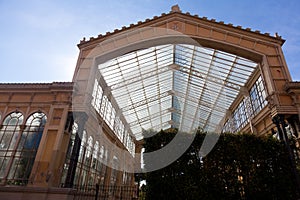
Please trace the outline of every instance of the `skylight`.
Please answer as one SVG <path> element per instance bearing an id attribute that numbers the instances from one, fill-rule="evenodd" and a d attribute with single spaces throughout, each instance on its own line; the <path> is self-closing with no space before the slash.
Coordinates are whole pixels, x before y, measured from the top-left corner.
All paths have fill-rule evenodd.
<path id="1" fill-rule="evenodd" d="M 142 129 L 148 129 L 161 130 L 176 127 L 180 130 L 188 132 L 200 127 L 207 131 L 217 131 L 220 124 L 228 109 L 257 66 L 257 64 L 244 58 L 214 49 L 191 45 L 181 44 L 168 44 L 135 51 L 108 61 L 98 65 L 99 71 L 104 80 L 106 86 L 120 109 L 128 127 L 137 140 L 142 139 Z"/>

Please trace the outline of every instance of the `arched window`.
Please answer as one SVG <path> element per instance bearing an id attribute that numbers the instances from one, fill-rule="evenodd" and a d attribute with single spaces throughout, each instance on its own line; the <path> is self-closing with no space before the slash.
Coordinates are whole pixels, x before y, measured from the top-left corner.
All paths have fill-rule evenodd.
<path id="1" fill-rule="evenodd" d="M 13 155 L 13 151 L 15 148 L 20 130 L 20 126 L 23 122 L 24 117 L 23 117 L 22 113 L 18 112 L 13 112 L 6 117 L 3 122 L 2 127 L 0 131 L 0 178 L 2 182 L 5 182 L 6 177 L 8 172 L 11 165 Z"/>
<path id="2" fill-rule="evenodd" d="M 118 157 L 114 155 L 113 157 L 112 164 L 112 168 L 110 180 L 110 186 L 115 186 L 117 181 L 117 175 L 119 166 L 119 162 Z"/>
<path id="3" fill-rule="evenodd" d="M 87 135 L 85 129 L 82 134 L 81 143 L 79 155 L 79 162 L 83 162 L 84 158 L 85 151 L 86 147 L 86 145 L 87 137 L 86 139 Z"/>
<path id="4" fill-rule="evenodd" d="M 75 139 L 75 138 L 78 133 L 78 125 L 75 121 L 72 126 L 72 130 L 71 132 L 69 144 L 67 154 L 67 159 L 69 160 L 71 157 L 72 152 L 74 147 Z"/>
<path id="5" fill-rule="evenodd" d="M 86 173 L 84 170 L 85 164 L 84 166 L 87 150 L 87 135 L 86 130 L 83 130 L 82 134 L 80 147 L 78 160 L 76 170 L 74 182 L 75 187 L 81 186 L 84 185 L 84 184 Z"/>
<path id="6" fill-rule="evenodd" d="M 1 178 L 5 179 L 6 183 L 9 184 L 25 185 L 27 184 L 39 145 L 47 118 L 45 114 L 40 112 L 37 112 L 29 116 L 24 127 L 23 125 L 21 130 L 19 125 L 23 124 L 23 114 L 15 112 L 6 117 L 3 123 L 3 126 L 1 130 L 2 138 L 1 142 L 6 143 L 4 138 L 11 138 L 6 153 L 4 160 L 7 160 L 6 169 L 2 175 L 1 171 Z M 5 162 L 3 160 L 1 168 L 5 166 Z M 5 147 L 1 150 L 2 154 L 5 148 Z"/>
<path id="7" fill-rule="evenodd" d="M 86 156 L 88 159 L 89 161 L 92 153 L 93 143 L 93 137 L 91 136 L 89 136 L 87 143 L 87 151 Z"/>
<path id="8" fill-rule="evenodd" d="M 66 155 L 65 163 L 64 164 L 62 176 L 61 181 L 61 185 L 64 186 L 65 186 L 65 182 L 67 177 L 68 169 L 69 171 L 69 166 L 71 163 L 72 155 L 75 143 L 76 134 L 77 136 L 78 134 L 78 124 L 75 122 L 73 122 L 72 128 L 71 132 L 70 137 L 68 148 Z"/>
<path id="9" fill-rule="evenodd" d="M 99 142 L 97 141 L 96 140 L 93 151 L 93 156 L 92 167 L 93 169 L 97 169 L 98 160 L 99 148 L 100 148 L 99 146 Z"/>

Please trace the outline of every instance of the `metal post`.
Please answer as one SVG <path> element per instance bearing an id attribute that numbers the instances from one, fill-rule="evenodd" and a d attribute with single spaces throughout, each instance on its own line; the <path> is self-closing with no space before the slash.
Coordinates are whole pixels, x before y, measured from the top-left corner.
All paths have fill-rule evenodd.
<path id="1" fill-rule="evenodd" d="M 272 118 L 273 123 L 276 125 L 277 130 L 279 137 L 280 141 L 284 141 L 283 136 L 283 135 L 280 125 L 280 120 L 278 115 L 276 115 L 276 116 Z"/>
<path id="2" fill-rule="evenodd" d="M 96 189 L 95 200 L 99 199 L 98 198 L 99 192 L 99 185 L 100 184 L 96 183 Z"/>
<path id="3" fill-rule="evenodd" d="M 279 134 L 280 140 L 283 141 L 284 144 L 288 152 L 290 161 L 292 174 L 294 175 L 294 179 L 297 191 L 297 198 L 300 198 L 300 181 L 298 173 L 296 169 L 296 165 L 294 155 L 290 146 L 289 141 L 285 127 L 288 125 L 285 123 L 284 116 L 282 115 L 277 115 L 273 118 L 273 122 L 275 123 L 278 130 L 277 130 Z"/>

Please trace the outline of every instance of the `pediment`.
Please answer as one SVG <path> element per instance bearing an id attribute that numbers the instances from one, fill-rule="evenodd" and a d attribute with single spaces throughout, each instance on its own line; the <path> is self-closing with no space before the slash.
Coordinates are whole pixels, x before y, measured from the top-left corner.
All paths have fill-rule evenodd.
<path id="1" fill-rule="evenodd" d="M 230 23 L 226 23 L 223 21 L 218 21 L 215 19 L 209 19 L 206 17 L 199 17 L 199 15 L 192 15 L 188 12 L 184 13 L 179 9 L 174 9 L 174 5 L 169 13 L 163 13 L 159 16 L 155 16 L 151 19 L 147 19 L 143 21 L 140 21 L 134 24 L 117 29 L 111 32 L 107 32 L 104 34 L 100 34 L 95 37 L 90 37 L 89 39 L 83 38 L 77 46 L 81 49 L 96 44 L 111 37 L 114 37 L 118 35 L 135 29 L 149 27 L 164 28 L 176 31 L 191 37 L 200 37 L 225 40 L 227 35 L 232 36 L 236 36 L 238 35 L 243 37 L 262 40 L 266 42 L 282 45 L 285 41 L 277 33 L 273 36 L 270 35 L 270 33 L 262 33 L 258 30 L 253 30 L 250 28 L 244 28 L 239 25 L 236 26 Z M 224 36 L 224 31 L 226 33 Z"/>

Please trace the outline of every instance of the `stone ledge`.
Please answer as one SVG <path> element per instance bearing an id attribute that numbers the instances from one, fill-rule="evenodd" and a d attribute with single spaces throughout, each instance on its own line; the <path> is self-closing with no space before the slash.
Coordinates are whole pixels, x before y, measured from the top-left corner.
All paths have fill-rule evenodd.
<path id="1" fill-rule="evenodd" d="M 53 187 L 47 188 L 39 187 L 35 187 L 13 186 L 4 186 L 0 187 L 0 193 L 5 192 L 14 192 L 31 193 L 47 193 L 64 194 L 73 194 L 77 191 L 75 189 L 71 188 L 61 188 Z"/>
<path id="2" fill-rule="evenodd" d="M 12 200 L 20 199 L 21 200 L 42 200 L 40 199 L 47 200 L 72 200 L 76 194 L 76 190 L 71 188 L 52 188 L 32 187 L 25 187 L 19 186 L 21 187 L 15 186 L 4 186 L 0 187 L 0 193 L 1 199 Z"/>

